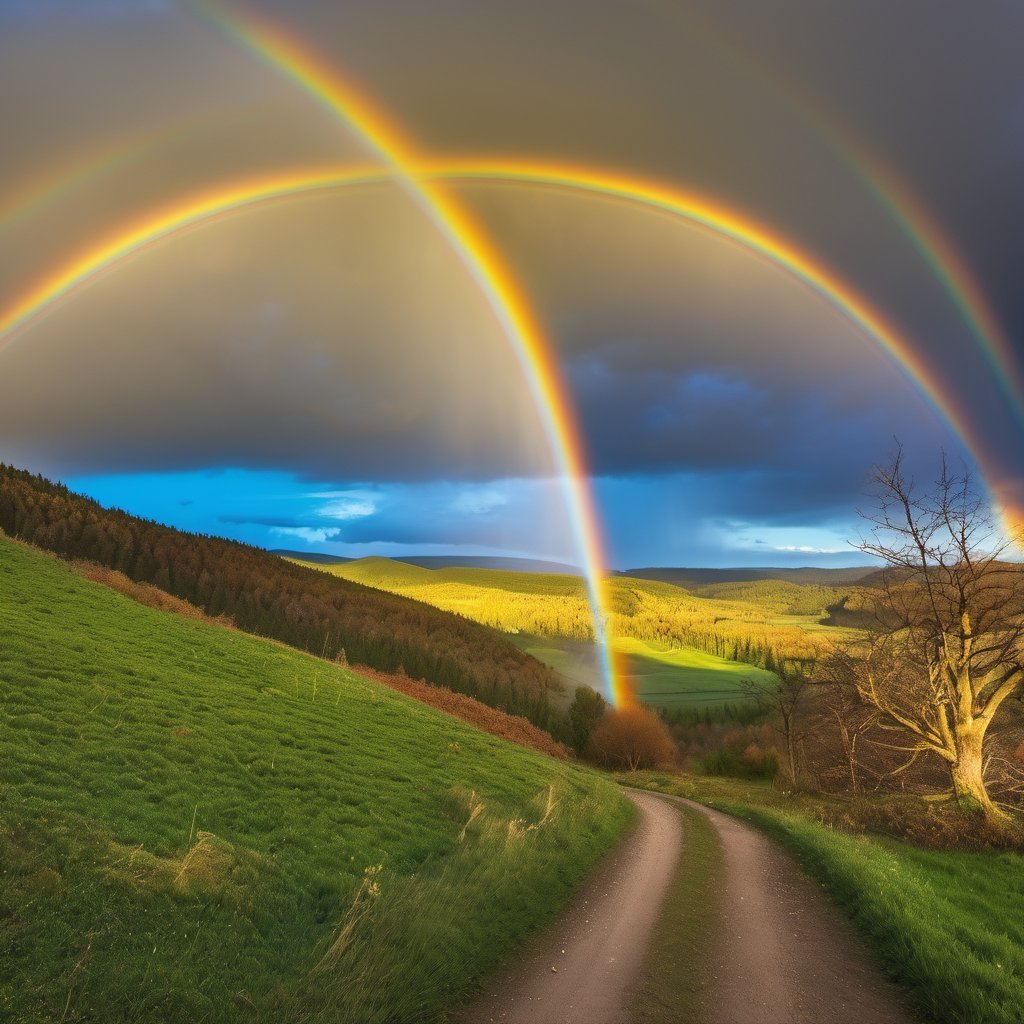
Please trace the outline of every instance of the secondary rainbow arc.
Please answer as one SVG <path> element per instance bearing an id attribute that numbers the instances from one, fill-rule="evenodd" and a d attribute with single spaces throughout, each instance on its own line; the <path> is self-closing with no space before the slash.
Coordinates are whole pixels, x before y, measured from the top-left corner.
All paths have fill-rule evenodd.
<path id="1" fill-rule="evenodd" d="M 753 72 L 785 102 L 786 108 L 822 143 L 839 165 L 852 174 L 892 220 L 938 282 L 988 364 L 996 384 L 1020 427 L 1024 429 L 1024 367 L 988 295 L 944 226 L 916 192 L 847 124 L 843 124 L 836 111 L 828 108 L 821 95 L 813 92 L 787 67 L 771 61 L 717 21 L 690 9 L 683 15 L 675 4 L 658 0 L 643 0 L 643 4 L 671 25 L 691 24 L 695 18 L 706 37 L 730 56 L 737 57 L 745 69 Z"/>
<path id="2" fill-rule="evenodd" d="M 917 357 L 908 341 L 848 285 L 805 254 L 740 213 L 672 188 L 581 168 L 468 160 L 424 163 L 416 174 L 450 180 L 530 184 L 592 194 L 628 202 L 694 223 L 728 237 L 800 278 L 847 316 L 884 348 L 927 398 L 944 421 L 965 443 L 985 473 L 988 469 L 982 446 L 937 378 Z M 334 167 L 267 176 L 187 197 L 114 232 L 100 243 L 83 251 L 34 286 L 0 314 L 0 347 L 11 342 L 16 333 L 47 313 L 77 290 L 129 257 L 173 235 L 240 210 L 283 199 L 385 182 L 391 176 L 377 168 Z"/>

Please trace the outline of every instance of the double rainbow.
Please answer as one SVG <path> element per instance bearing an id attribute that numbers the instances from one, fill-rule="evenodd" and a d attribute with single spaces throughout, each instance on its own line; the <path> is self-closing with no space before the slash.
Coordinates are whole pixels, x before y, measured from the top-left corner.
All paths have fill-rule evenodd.
<path id="1" fill-rule="evenodd" d="M 620 706 L 633 698 L 628 678 L 611 653 L 606 636 L 609 599 L 601 536 L 580 432 L 552 350 L 528 302 L 489 239 L 443 185 L 454 182 L 508 183 L 587 193 L 657 211 L 720 234 L 782 267 L 828 301 L 889 353 L 908 378 L 916 384 L 942 419 L 963 439 L 988 476 L 981 445 L 949 393 L 900 332 L 885 317 L 823 263 L 743 213 L 667 185 L 562 164 L 482 159 L 432 160 L 419 157 L 365 98 L 305 49 L 276 29 L 247 18 L 244 23 L 217 15 L 218 23 L 252 50 L 295 80 L 336 118 L 359 135 L 383 166 L 318 168 L 280 172 L 189 196 L 120 228 L 83 251 L 30 288 L 0 314 L 0 345 L 100 274 L 169 237 L 243 209 L 288 198 L 389 181 L 399 184 L 425 213 L 474 278 L 521 364 L 565 490 L 566 502 L 585 573 L 608 694 Z"/>
<path id="2" fill-rule="evenodd" d="M 700 197 L 654 183 L 562 165 L 467 160 L 422 162 L 411 171 L 417 181 L 501 182 L 586 193 L 635 205 L 704 227 L 756 253 L 797 277 L 876 341 L 926 397 L 936 412 L 966 443 L 984 470 L 983 451 L 964 415 L 908 341 L 879 312 L 825 266 L 744 215 Z M 103 273 L 168 238 L 248 208 L 287 199 L 388 182 L 391 173 L 374 168 L 334 167 L 274 174 L 188 196 L 115 231 L 98 244 L 92 245 L 35 285 L 0 315 L 0 347 L 9 343 L 15 335 Z M 577 528 L 582 519 L 589 534 L 588 566 L 592 575 L 604 579 L 603 563 L 597 559 L 597 523 L 593 502 L 585 483 L 583 454 L 563 390 L 551 386 L 556 379 L 549 349 L 541 347 L 542 335 L 529 334 L 532 344 L 526 352 L 536 402 L 555 430 L 553 443 L 560 446 L 574 472 L 572 499 L 576 504 Z M 615 699 L 627 699 L 621 675 L 612 662 Z M 598 591 L 602 616 L 608 604 L 603 586 Z"/>

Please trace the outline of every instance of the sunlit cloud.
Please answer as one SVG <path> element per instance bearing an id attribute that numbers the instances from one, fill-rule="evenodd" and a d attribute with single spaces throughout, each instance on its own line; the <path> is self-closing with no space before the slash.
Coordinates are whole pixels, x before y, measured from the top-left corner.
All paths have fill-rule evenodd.
<path id="1" fill-rule="evenodd" d="M 776 546 L 771 549 L 780 552 L 825 555 L 848 553 L 850 548 L 823 548 L 804 545 L 797 546 Z"/>
<path id="2" fill-rule="evenodd" d="M 326 518 L 344 521 L 363 518 L 374 515 L 378 509 L 377 501 L 371 496 L 363 492 L 336 492 L 327 503 L 318 507 L 315 513 Z"/>

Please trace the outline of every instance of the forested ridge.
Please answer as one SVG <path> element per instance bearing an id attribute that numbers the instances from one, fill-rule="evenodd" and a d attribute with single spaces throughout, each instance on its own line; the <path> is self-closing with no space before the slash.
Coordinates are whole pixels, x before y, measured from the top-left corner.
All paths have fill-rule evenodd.
<path id="1" fill-rule="evenodd" d="M 609 635 L 696 649 L 725 659 L 750 664 L 769 671 L 811 665 L 830 648 L 830 633 L 806 628 L 827 616 L 829 607 L 845 599 L 850 591 L 816 585 L 804 586 L 777 580 L 707 585 L 689 591 L 668 583 L 617 576 L 609 580 Z M 594 640 L 593 623 L 584 583 L 579 576 L 563 574 L 535 574 L 463 568 L 432 570 L 382 558 L 367 558 L 343 563 L 317 566 L 326 573 L 416 599 L 503 631 L 588 642 Z"/>
<path id="2" fill-rule="evenodd" d="M 132 580 L 153 585 L 196 606 L 211 616 L 227 616 L 243 631 L 269 637 L 326 658 L 343 658 L 386 673 L 398 672 L 467 694 L 526 718 L 547 730 L 559 725 L 548 699 L 549 690 L 560 686 L 556 673 L 488 628 L 410 599 L 301 567 L 258 548 L 217 537 L 190 534 L 102 506 L 44 478 L 0 463 L 0 531 L 66 558 L 85 559 L 122 572 Z"/>

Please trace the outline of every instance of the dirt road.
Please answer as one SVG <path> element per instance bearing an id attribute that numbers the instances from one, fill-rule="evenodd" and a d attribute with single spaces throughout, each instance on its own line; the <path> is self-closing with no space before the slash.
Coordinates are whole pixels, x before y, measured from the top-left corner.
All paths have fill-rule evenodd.
<path id="1" fill-rule="evenodd" d="M 909 1024 L 912 1020 L 898 991 L 880 975 L 860 937 L 784 850 L 753 827 L 730 816 L 687 801 L 686 806 L 710 819 L 720 839 L 723 864 L 719 921 L 706 968 L 706 1024 Z"/>
<path id="2" fill-rule="evenodd" d="M 754 828 L 728 816 L 687 801 L 677 801 L 711 821 L 721 846 L 721 877 L 716 879 L 718 919 L 713 922 L 705 962 L 693 964 L 693 972 L 704 977 L 704 1011 L 693 1024 L 909 1024 L 912 1020 L 895 988 L 881 977 L 859 937 L 785 852 Z M 529 947 L 515 965 L 492 983 L 460 1019 L 467 1024 L 631 1024 L 630 1002 L 667 889 L 677 869 L 686 871 L 686 845 L 676 799 L 631 791 L 629 795 L 641 812 L 636 831 L 596 872 L 561 920 Z"/>
<path id="3" fill-rule="evenodd" d="M 628 992 L 640 969 L 650 934 L 659 914 L 665 891 L 679 863 L 681 840 L 678 812 L 666 801 L 650 794 L 631 792 L 627 793 L 640 810 L 640 819 L 632 835 L 598 869 L 560 921 L 527 950 L 513 968 L 487 988 L 461 1020 L 466 1024 L 615 1024 L 622 1022 Z"/>

